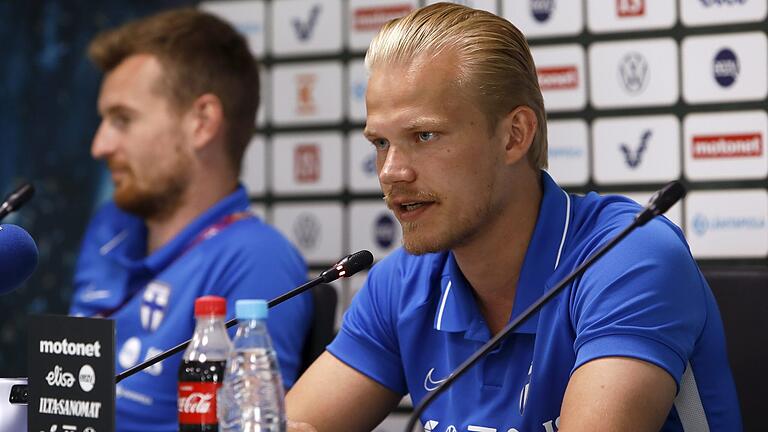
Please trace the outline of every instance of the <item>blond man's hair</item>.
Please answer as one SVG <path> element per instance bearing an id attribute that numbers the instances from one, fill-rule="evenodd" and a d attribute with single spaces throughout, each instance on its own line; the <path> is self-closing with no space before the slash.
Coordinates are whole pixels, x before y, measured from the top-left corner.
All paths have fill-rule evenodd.
<path id="1" fill-rule="evenodd" d="M 449 3 L 438 3 L 414 11 L 405 16 L 386 23 L 372 41 L 365 57 L 365 64 L 369 71 L 381 64 L 406 64 L 424 56 L 436 57 L 448 52 L 458 56 L 458 84 L 473 97 L 493 128 L 502 117 L 518 106 L 525 105 L 533 110 L 537 118 L 537 130 L 527 156 L 532 166 L 543 169 L 547 167 L 547 143 L 546 114 L 533 59 L 528 45 L 522 33 L 507 20 L 487 12 Z"/>

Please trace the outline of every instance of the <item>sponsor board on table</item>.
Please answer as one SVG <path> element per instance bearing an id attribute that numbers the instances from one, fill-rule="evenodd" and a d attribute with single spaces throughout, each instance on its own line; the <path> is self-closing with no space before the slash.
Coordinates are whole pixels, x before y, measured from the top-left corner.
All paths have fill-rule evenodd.
<path id="1" fill-rule="evenodd" d="M 762 100 L 768 95 L 768 43 L 765 32 L 751 32 L 747 33 L 724 34 L 689 37 L 682 41 L 683 97 L 690 104 L 721 102 L 732 102 Z"/>
<path id="2" fill-rule="evenodd" d="M 707 191 L 694 191 L 689 193 L 685 201 L 686 229 L 686 237 L 696 258 L 765 258 L 768 254 L 768 191 L 761 189 L 741 189 L 737 190 Z"/>
<path id="3" fill-rule="evenodd" d="M 73 431 L 115 430 L 115 332 L 114 321 L 105 319 L 44 315 L 30 317 L 28 324 L 28 344 L 27 348 L 28 368 L 29 402 L 27 406 L 27 430 L 36 431 L 64 430 Z"/>
<path id="4" fill-rule="evenodd" d="M 667 106 L 676 103 L 679 97 L 678 76 L 677 44 L 670 38 L 660 38 L 614 42 L 602 42 L 591 45 L 588 52 L 589 61 L 590 93 L 592 104 L 599 109 L 628 107 Z"/>
<path id="5" fill-rule="evenodd" d="M 588 130 L 587 124 L 582 120 L 553 120 L 548 122 L 548 171 L 560 186 L 578 186 L 586 184 L 589 179 L 589 161 Z"/>
<path id="6" fill-rule="evenodd" d="M 596 183 L 605 184 L 662 183 L 679 178 L 681 170 L 680 155 L 680 128 L 678 119 L 673 115 L 649 116 L 598 118 L 593 124 L 593 146 L 594 176 Z"/>
<path id="7" fill-rule="evenodd" d="M 341 204 L 333 202 L 304 202 L 300 203 L 283 203 L 275 204 L 271 210 L 271 220 L 274 226 L 286 236 L 299 250 L 310 265 L 325 265 L 336 262 L 343 255 L 344 250 L 342 246 L 343 224 L 343 213 Z"/>
<path id="8" fill-rule="evenodd" d="M 724 112 L 690 114 L 684 118 L 684 154 L 685 176 L 693 181 L 720 180 L 765 179 L 768 175 L 768 154 L 766 150 L 766 137 L 768 133 L 768 114 L 760 109 L 752 111 Z"/>

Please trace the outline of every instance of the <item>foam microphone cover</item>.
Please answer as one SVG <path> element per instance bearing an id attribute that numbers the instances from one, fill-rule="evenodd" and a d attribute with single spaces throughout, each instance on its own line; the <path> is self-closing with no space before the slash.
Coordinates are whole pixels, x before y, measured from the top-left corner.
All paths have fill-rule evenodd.
<path id="1" fill-rule="evenodd" d="M 38 260 L 38 250 L 36 245 L 30 234 L 20 227 L 12 224 L 2 224 L 0 227 L 0 295 L 14 290 L 30 277 L 36 267 Z"/>

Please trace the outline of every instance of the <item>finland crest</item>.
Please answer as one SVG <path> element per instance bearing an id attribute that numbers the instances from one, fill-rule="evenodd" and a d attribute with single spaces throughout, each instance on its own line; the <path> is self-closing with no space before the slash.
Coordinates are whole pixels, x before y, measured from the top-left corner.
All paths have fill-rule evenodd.
<path id="1" fill-rule="evenodd" d="M 140 309 L 140 314 L 141 324 L 144 329 L 152 332 L 156 330 L 162 322 L 167 308 L 171 287 L 163 282 L 156 281 L 152 281 L 145 287 Z"/>

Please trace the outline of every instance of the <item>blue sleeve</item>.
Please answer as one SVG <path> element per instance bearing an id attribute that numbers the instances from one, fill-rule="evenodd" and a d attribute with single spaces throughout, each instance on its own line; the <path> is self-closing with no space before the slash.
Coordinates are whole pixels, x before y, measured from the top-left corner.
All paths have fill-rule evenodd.
<path id="1" fill-rule="evenodd" d="M 706 288 L 696 264 L 683 240 L 664 221 L 654 221 L 636 230 L 587 270 L 572 293 L 571 309 L 572 325 L 576 332 L 574 347 L 577 358 L 573 370 L 590 360 L 610 356 L 632 357 L 652 363 L 664 369 L 679 383 L 697 339 L 702 332 L 706 319 Z"/>
<path id="2" fill-rule="evenodd" d="M 214 277 L 211 284 L 214 294 L 223 296 L 227 298 L 228 319 L 234 316 L 236 299 L 272 299 L 306 282 L 307 266 L 296 250 L 279 234 L 269 227 L 262 225 L 263 229 L 255 236 L 250 232 L 245 233 L 246 240 L 243 239 L 244 233 L 233 230 L 232 235 L 220 239 L 226 245 L 221 251 L 224 255 L 217 258 L 221 263 L 217 270 L 218 278 Z M 268 330 L 277 354 L 284 386 L 290 388 L 298 377 L 302 364 L 303 350 L 313 317 L 313 304 L 311 293 L 306 292 L 270 309 L 267 321 Z M 241 244 L 239 248 L 232 247 L 232 243 Z M 231 336 L 235 337 L 233 327 Z"/>
<path id="3" fill-rule="evenodd" d="M 397 325 L 398 297 L 397 277 L 396 258 L 398 254 L 394 253 L 372 268 L 362 289 L 357 293 L 344 317 L 343 323 L 338 335 L 328 347 L 328 351 L 341 361 L 389 389 L 398 394 L 407 394 L 407 388 L 400 353 L 396 329 Z"/>

